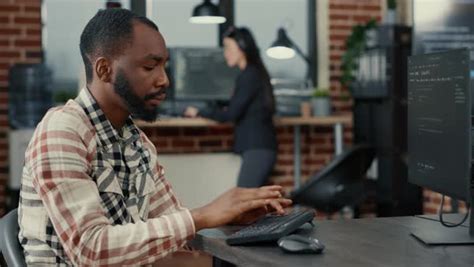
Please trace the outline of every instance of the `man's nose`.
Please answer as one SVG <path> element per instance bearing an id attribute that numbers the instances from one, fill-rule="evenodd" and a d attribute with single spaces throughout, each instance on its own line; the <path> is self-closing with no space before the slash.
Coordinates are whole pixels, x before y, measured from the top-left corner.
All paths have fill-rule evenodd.
<path id="1" fill-rule="evenodd" d="M 162 69 L 156 79 L 155 86 L 157 88 L 168 88 L 169 86 L 169 80 L 168 75 L 167 75 L 165 70 L 163 69 Z"/>

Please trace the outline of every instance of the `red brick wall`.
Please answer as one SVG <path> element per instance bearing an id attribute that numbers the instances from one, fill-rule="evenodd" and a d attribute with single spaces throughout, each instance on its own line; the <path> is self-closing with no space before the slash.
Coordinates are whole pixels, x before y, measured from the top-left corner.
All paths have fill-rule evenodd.
<path id="1" fill-rule="evenodd" d="M 6 188 L 8 176 L 8 139 L 7 137 L 9 129 L 8 120 L 8 71 L 11 66 L 16 63 L 40 63 L 42 59 L 41 28 L 41 0 L 0 0 L 0 216 L 5 212 Z"/>
<path id="2" fill-rule="evenodd" d="M 364 24 L 373 18 L 381 22 L 382 14 L 382 0 L 361 0 L 357 1 L 349 0 L 329 0 L 329 56 L 330 64 L 329 68 L 330 74 L 330 87 L 334 110 L 339 111 L 346 111 L 351 112 L 353 103 L 347 88 L 342 86 L 339 80 L 341 76 L 341 59 L 346 49 L 345 44 L 346 40 L 352 32 L 352 27 L 358 24 Z M 361 212 L 362 216 L 375 216 L 375 205 L 374 200 L 368 200 L 361 208 Z M 353 129 L 348 129 L 344 132 L 345 137 L 351 136 L 352 132 L 347 132 Z"/>
<path id="3" fill-rule="evenodd" d="M 346 96 L 349 94 L 347 88 L 344 88 L 339 81 L 341 74 L 341 58 L 345 50 L 345 44 L 346 40 L 351 33 L 353 25 L 364 24 L 374 17 L 380 22 L 382 13 L 381 0 L 361 0 L 357 1 L 349 0 L 329 0 L 329 24 L 330 78 L 330 85 L 333 97 L 334 106 L 336 110 L 352 111 L 352 102 L 346 100 Z"/>
<path id="4" fill-rule="evenodd" d="M 180 153 L 203 152 L 216 152 L 231 151 L 233 142 L 232 129 L 231 125 L 222 125 L 206 128 L 145 128 L 144 130 L 157 147 L 159 153 Z M 302 164 L 301 168 L 303 180 L 326 164 L 332 157 L 334 149 L 333 131 L 333 127 L 301 127 L 301 134 Z M 277 138 L 279 147 L 277 163 L 272 176 L 272 182 L 278 184 L 285 186 L 287 191 L 290 190 L 293 184 L 293 127 L 277 127 Z M 350 132 L 345 134 L 344 140 L 346 144 L 351 143 L 352 139 Z"/>
<path id="5" fill-rule="evenodd" d="M 440 207 L 442 197 L 441 194 L 425 189 L 423 192 L 423 213 L 426 214 L 437 214 Z M 446 212 L 450 212 L 452 211 L 451 200 L 449 197 L 445 197 L 445 201 L 443 207 L 443 211 Z M 467 208 L 465 202 L 459 200 L 458 205 L 459 209 L 458 210 L 463 213 L 467 212 Z"/>

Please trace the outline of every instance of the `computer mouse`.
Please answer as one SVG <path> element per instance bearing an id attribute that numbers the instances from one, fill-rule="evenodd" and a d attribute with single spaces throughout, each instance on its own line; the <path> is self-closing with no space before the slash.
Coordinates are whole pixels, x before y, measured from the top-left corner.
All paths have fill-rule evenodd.
<path id="1" fill-rule="evenodd" d="M 281 238 L 278 241 L 278 245 L 283 251 L 287 253 L 310 254 L 310 253 L 317 254 L 321 253 L 324 250 L 325 246 L 317 239 L 309 236 L 305 236 L 296 234 L 292 234 Z"/>

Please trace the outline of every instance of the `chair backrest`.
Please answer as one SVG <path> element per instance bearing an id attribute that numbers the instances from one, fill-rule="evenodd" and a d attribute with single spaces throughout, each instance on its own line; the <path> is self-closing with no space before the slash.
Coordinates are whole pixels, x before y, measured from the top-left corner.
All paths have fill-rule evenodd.
<path id="1" fill-rule="evenodd" d="M 356 145 L 335 158 L 319 172 L 310 177 L 308 181 L 299 188 L 295 190 L 291 193 L 291 197 L 294 203 L 307 205 L 326 212 L 335 212 L 346 206 L 358 204 L 364 197 L 364 181 L 365 175 L 372 162 L 375 155 L 375 150 L 372 146 L 364 145 Z"/>
<path id="2" fill-rule="evenodd" d="M 14 209 L 2 218 L 0 220 L 0 248 L 4 258 L 8 266 L 26 266 L 25 262 L 24 257 L 23 249 L 19 242 L 18 238 L 18 234 L 19 230 L 17 209 Z"/>

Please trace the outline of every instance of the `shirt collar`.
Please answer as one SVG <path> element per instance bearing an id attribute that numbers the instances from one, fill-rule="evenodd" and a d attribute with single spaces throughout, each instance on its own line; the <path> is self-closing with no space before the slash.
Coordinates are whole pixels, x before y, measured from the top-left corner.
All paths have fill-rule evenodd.
<path id="1" fill-rule="evenodd" d="M 87 88 L 83 88 L 78 95 L 75 100 L 83 109 L 89 118 L 92 124 L 96 130 L 98 136 L 103 146 L 108 146 L 112 144 L 116 143 L 121 140 L 127 144 L 129 144 L 135 141 L 139 138 L 139 131 L 130 116 L 126 120 L 125 124 L 121 129 L 117 130 L 113 127 L 111 123 L 107 118 L 94 98 Z"/>

